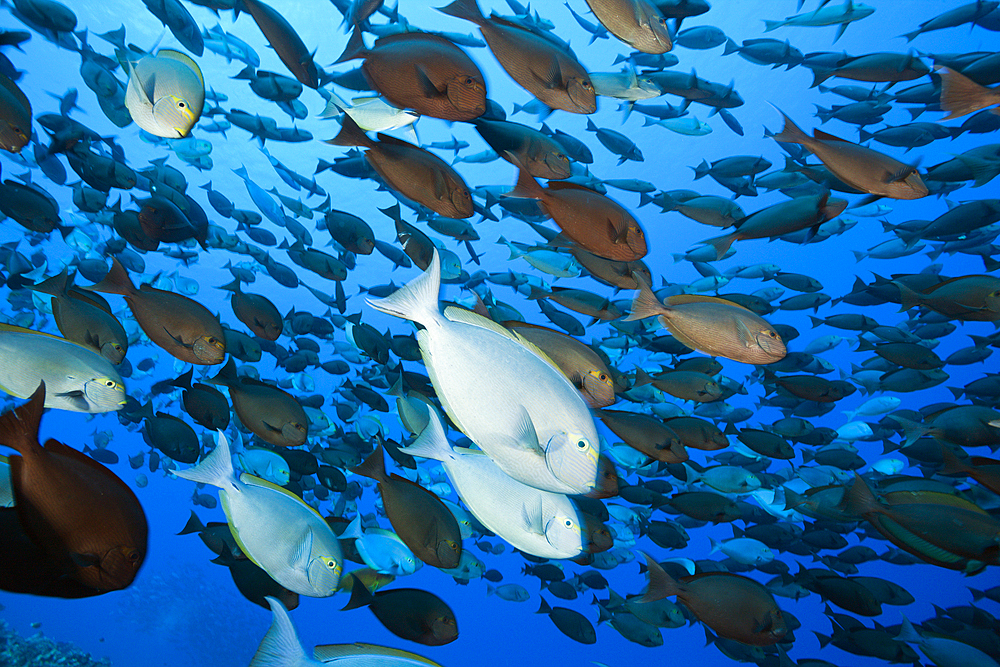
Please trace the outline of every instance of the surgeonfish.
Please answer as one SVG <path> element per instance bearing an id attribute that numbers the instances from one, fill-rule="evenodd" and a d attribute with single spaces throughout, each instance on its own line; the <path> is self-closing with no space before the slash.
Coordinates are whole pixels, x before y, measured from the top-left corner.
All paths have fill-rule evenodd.
<path id="1" fill-rule="evenodd" d="M 366 300 L 375 309 L 419 323 L 425 327 L 418 335 L 421 353 L 433 384 L 450 418 L 509 474 L 529 485 L 559 493 L 587 493 L 596 487 L 599 441 L 590 412 L 574 385 L 532 345 L 501 326 L 471 312 L 453 307 L 440 311 L 440 260 L 436 251 L 426 272 L 386 298 Z"/>
<path id="2" fill-rule="evenodd" d="M 146 55 L 134 63 L 129 59 L 129 79 L 126 91 L 125 103 L 133 119 L 140 128 L 157 136 L 172 138 L 184 138 L 201 116 L 205 98 L 205 84 L 200 68 L 188 55 L 169 49 L 162 49 L 155 55 Z"/>
<path id="3" fill-rule="evenodd" d="M 288 490 L 247 473 L 237 476 L 233 466 L 227 437 L 219 430 L 216 448 L 194 468 L 173 471 L 178 477 L 219 487 L 219 496 L 233 535 L 242 551 L 279 583 L 297 593 L 312 597 L 329 597 L 336 592 L 343 566 L 343 557 L 335 535 L 320 514 Z"/>

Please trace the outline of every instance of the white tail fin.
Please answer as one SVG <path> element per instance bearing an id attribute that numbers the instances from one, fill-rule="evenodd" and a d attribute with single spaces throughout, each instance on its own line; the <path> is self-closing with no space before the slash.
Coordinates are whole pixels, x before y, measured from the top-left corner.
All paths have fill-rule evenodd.
<path id="1" fill-rule="evenodd" d="M 264 636 L 257 650 L 250 663 L 249 667 L 304 667 L 314 662 L 309 659 L 301 645 L 295 629 L 285 608 L 280 601 L 267 595 L 266 599 L 271 607 L 273 615 L 272 624 Z"/>
<path id="2" fill-rule="evenodd" d="M 239 483 L 232 462 L 231 453 L 228 440 L 220 429 L 217 436 L 217 447 L 195 467 L 184 470 L 175 470 L 174 474 L 179 477 L 199 483 L 209 484 L 226 490 L 235 489 Z"/>
<path id="3" fill-rule="evenodd" d="M 438 252 L 435 248 L 430 264 L 425 272 L 390 295 L 381 299 L 365 299 L 369 305 L 385 313 L 416 322 L 425 326 L 441 319 L 439 303 L 440 283 L 440 258 Z"/>

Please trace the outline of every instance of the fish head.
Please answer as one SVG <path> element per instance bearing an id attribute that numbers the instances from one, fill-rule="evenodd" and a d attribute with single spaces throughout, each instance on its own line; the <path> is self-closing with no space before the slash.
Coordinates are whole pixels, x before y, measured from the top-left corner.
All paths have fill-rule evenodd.
<path id="1" fill-rule="evenodd" d="M 562 152 L 557 150 L 553 150 L 545 153 L 542 157 L 542 161 L 545 165 L 550 175 L 542 176 L 543 178 L 556 179 L 564 179 L 569 177 L 572 173 L 568 156 Z"/>
<path id="2" fill-rule="evenodd" d="M 589 407 L 593 408 L 611 405 L 614 401 L 614 381 L 610 375 L 599 369 L 591 369 L 581 377 L 581 390 Z"/>
<path id="3" fill-rule="evenodd" d="M 126 352 L 126 348 L 122 345 L 114 341 L 110 341 L 102 344 L 100 350 L 102 356 L 113 364 L 117 365 L 124 359 Z"/>
<path id="4" fill-rule="evenodd" d="M 466 218 L 473 215 L 474 209 L 471 195 L 464 183 L 458 182 L 449 183 L 448 191 L 451 202 L 457 214 L 451 217 L 462 218 Z"/>
<path id="5" fill-rule="evenodd" d="M 125 389 L 121 381 L 113 378 L 102 377 L 91 379 L 85 382 L 83 392 L 87 401 L 95 411 L 104 412 L 116 411 L 122 409 L 126 402 Z"/>
<path id="6" fill-rule="evenodd" d="M 554 476 L 580 493 L 584 495 L 597 487 L 597 470 L 599 451 L 599 442 L 596 437 L 575 433 L 570 433 L 562 431 L 551 437 L 547 442 L 545 448 L 546 465 Z"/>
<path id="7" fill-rule="evenodd" d="M 436 554 L 441 564 L 440 567 L 446 569 L 450 569 L 458 567 L 460 563 L 462 550 L 461 544 L 452 540 L 442 539 L 436 544 Z"/>
<path id="8" fill-rule="evenodd" d="M 429 645 L 441 645 L 449 643 L 458 638 L 457 621 L 453 616 L 445 614 L 429 619 L 428 628 L 432 637 L 423 641 Z"/>
<path id="9" fill-rule="evenodd" d="M 25 130 L 17 120 L 3 119 L 0 128 L 0 147 L 9 152 L 16 154 L 20 152 L 22 148 L 29 143 L 29 137 Z"/>
<path id="10" fill-rule="evenodd" d="M 341 560 L 330 555 L 313 557 L 308 564 L 306 575 L 310 586 L 322 597 L 327 597 L 333 594 L 337 590 L 342 572 L 342 565 Z"/>
<path id="11" fill-rule="evenodd" d="M 565 83 L 566 90 L 571 102 L 576 108 L 575 112 L 585 114 L 590 114 L 595 112 L 597 108 L 596 99 L 596 94 L 592 81 L 587 77 L 578 77 L 574 76 L 569 78 Z"/>
<path id="12" fill-rule="evenodd" d="M 119 590 L 126 588 L 131 584 L 144 558 L 145 546 L 141 548 L 134 545 L 115 545 L 102 554 L 73 554 L 73 560 L 78 568 L 74 577 L 85 585 L 102 591 Z"/>
<path id="13" fill-rule="evenodd" d="M 775 361 L 782 359 L 787 353 L 786 347 L 781 337 L 775 330 L 768 328 L 758 332 L 754 338 L 757 345 L 767 356 Z"/>
<path id="14" fill-rule="evenodd" d="M 197 121 L 200 114 L 200 109 L 194 109 L 191 103 L 184 97 L 176 95 L 166 95 L 156 100 L 153 106 L 152 113 L 158 136 L 175 139 L 185 137 Z"/>
<path id="15" fill-rule="evenodd" d="M 579 554 L 583 549 L 583 532 L 579 517 L 570 515 L 564 512 L 555 512 L 544 525 L 543 534 L 549 545 L 563 553 Z"/>
<path id="16" fill-rule="evenodd" d="M 754 640 L 754 644 L 761 646 L 774 644 L 780 641 L 788 632 L 788 627 L 781 610 L 775 605 L 766 611 L 763 617 L 757 620 L 753 628 Z"/>
<path id="17" fill-rule="evenodd" d="M 286 422 L 281 429 L 281 435 L 284 442 L 288 444 L 284 446 L 296 446 L 304 444 L 307 438 L 308 430 L 304 424 L 297 422 Z"/>
<path id="18" fill-rule="evenodd" d="M 209 334 L 197 338 L 192 345 L 192 349 L 195 356 L 203 363 L 209 365 L 221 363 L 225 357 L 225 342 L 222 338 Z"/>
<path id="19" fill-rule="evenodd" d="M 486 111 L 486 87 L 481 78 L 470 74 L 460 74 L 447 83 L 445 92 L 453 107 L 464 114 L 472 114 L 477 117 Z"/>

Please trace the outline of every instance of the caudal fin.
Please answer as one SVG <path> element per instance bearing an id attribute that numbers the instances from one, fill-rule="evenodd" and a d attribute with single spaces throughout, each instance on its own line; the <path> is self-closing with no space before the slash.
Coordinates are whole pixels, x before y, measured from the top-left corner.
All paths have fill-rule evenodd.
<path id="1" fill-rule="evenodd" d="M 100 292 L 117 294 L 125 296 L 131 295 L 136 291 L 134 286 L 130 279 L 127 271 L 116 258 L 112 258 L 112 265 L 107 275 L 99 282 L 84 289 Z"/>
<path id="2" fill-rule="evenodd" d="M 40 447 L 37 439 L 41 416 L 44 408 L 45 396 L 45 384 L 43 380 L 26 403 L 0 416 L 0 444 L 13 448 L 23 456 L 30 449 Z"/>
<path id="3" fill-rule="evenodd" d="M 967 77 L 946 67 L 942 67 L 939 71 L 941 82 L 940 107 L 950 114 L 938 120 L 947 120 L 960 117 L 1000 101 L 996 91 L 989 89 L 978 84 Z"/>
<path id="4" fill-rule="evenodd" d="M 438 251 L 435 249 L 430 263 L 425 272 L 392 294 L 382 299 L 365 299 L 368 304 L 382 312 L 419 323 L 426 326 L 440 318 L 439 296 L 440 292 L 440 259 Z"/>
<path id="5" fill-rule="evenodd" d="M 217 446 L 207 457 L 194 467 L 184 470 L 175 470 L 174 475 L 198 483 L 208 484 L 227 490 L 235 487 L 238 482 L 232 462 L 231 453 L 228 440 L 220 429 L 217 433 Z"/>
<path id="6" fill-rule="evenodd" d="M 451 447 L 447 439 L 437 410 L 430 408 L 428 412 L 428 424 L 412 444 L 400 449 L 401 452 L 414 456 L 443 461 L 451 457 Z"/>
<path id="7" fill-rule="evenodd" d="M 266 596 L 265 598 L 269 604 L 273 614 L 272 624 L 264 636 L 257 650 L 250 663 L 249 667 L 299 667 L 308 663 L 309 659 L 300 642 L 293 624 L 283 604 L 274 597 Z"/>
<path id="8" fill-rule="evenodd" d="M 639 287 L 640 292 L 634 299 L 631 307 L 631 311 L 624 321 L 633 321 L 663 314 L 665 309 L 646 282 L 644 277 L 639 273 L 633 273 L 633 277 L 636 281 Z"/>
<path id="9" fill-rule="evenodd" d="M 635 602 L 642 603 L 653 602 L 679 593 L 681 589 L 678 583 L 646 552 L 640 551 L 646 560 L 649 581 L 646 592 L 640 597 L 634 598 Z"/>

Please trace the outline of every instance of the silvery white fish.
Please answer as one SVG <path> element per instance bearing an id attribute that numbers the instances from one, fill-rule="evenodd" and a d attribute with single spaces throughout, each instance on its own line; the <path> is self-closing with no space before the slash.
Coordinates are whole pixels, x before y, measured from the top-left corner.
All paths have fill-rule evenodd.
<path id="1" fill-rule="evenodd" d="M 746 565 L 759 565 L 771 562 L 774 558 L 774 554 L 767 545 L 753 538 L 739 537 L 719 542 L 710 536 L 711 549 L 710 554 L 720 551 L 737 562 Z"/>
<path id="2" fill-rule="evenodd" d="M 287 461 L 277 453 L 269 450 L 258 448 L 250 448 L 236 455 L 237 460 L 241 468 L 248 473 L 280 486 L 287 484 L 290 478 L 290 471 Z"/>
<path id="3" fill-rule="evenodd" d="M 368 301 L 375 309 L 425 326 L 417 336 L 424 363 L 437 394 L 452 421 L 512 477 L 537 488 L 558 493 L 587 493 L 596 487 L 599 440 L 589 409 L 572 383 L 531 344 L 493 322 L 468 311 L 450 306 L 442 314 L 438 301 L 440 286 L 440 259 L 436 250 L 427 271 L 388 297 Z"/>
<path id="4" fill-rule="evenodd" d="M 156 136 L 171 138 L 185 137 L 198 120 L 204 107 L 205 93 L 204 81 L 200 68 L 190 57 L 180 52 L 163 48 L 154 55 L 146 55 L 134 63 L 129 59 L 129 79 L 126 91 L 125 104 L 133 119 L 139 127 Z"/>
<path id="5" fill-rule="evenodd" d="M 219 494 L 232 534 L 243 552 L 282 586 L 300 594 L 312 597 L 327 597 L 336 593 L 343 565 L 343 558 L 336 536 L 319 513 L 289 491 L 245 472 L 237 478 L 232 462 L 229 444 L 224 434 L 219 430 L 216 448 L 194 468 L 174 471 L 178 477 L 219 487 Z"/>
<path id="6" fill-rule="evenodd" d="M 462 501 L 482 524 L 519 550 L 543 558 L 572 558 L 583 552 L 583 539 L 580 518 L 574 505 L 565 495 L 544 491 L 522 483 L 509 476 L 485 453 L 453 447 L 447 440 L 437 411 L 432 409 L 427 427 L 414 443 L 402 450 L 411 455 L 434 459 L 441 462 Z"/>
<path id="7" fill-rule="evenodd" d="M 112 364 L 102 356 L 88 348 L 59 337 L 11 325 L 0 324 L 0 390 L 19 398 L 26 398 L 32 395 L 42 380 L 46 385 L 45 407 L 78 412 L 97 413 L 121 410 L 125 402 L 125 391 L 122 378 Z"/>
<path id="8" fill-rule="evenodd" d="M 320 114 L 320 118 L 330 118 L 345 114 L 351 117 L 359 127 L 366 131 L 384 132 L 390 130 L 405 128 L 415 143 L 419 143 L 414 124 L 420 118 L 420 114 L 407 110 L 400 109 L 388 104 L 380 97 L 354 97 L 350 105 L 331 91 L 325 110 Z"/>

